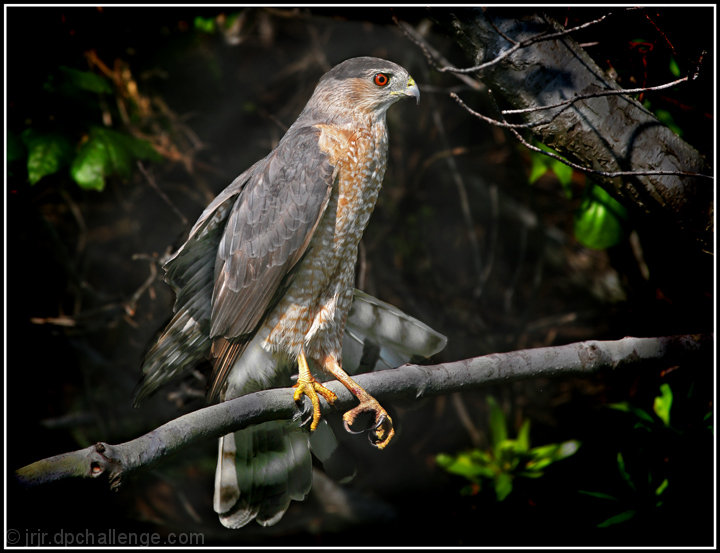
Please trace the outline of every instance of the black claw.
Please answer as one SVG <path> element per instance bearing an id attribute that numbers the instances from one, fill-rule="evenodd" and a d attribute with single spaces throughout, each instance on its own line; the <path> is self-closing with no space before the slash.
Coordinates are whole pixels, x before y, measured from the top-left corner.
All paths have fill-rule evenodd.
<path id="1" fill-rule="evenodd" d="M 373 427 L 369 428 L 369 430 L 374 431 L 381 427 L 385 422 L 387 418 L 385 414 L 381 414 L 381 415 L 378 420 L 378 421 Z"/>
<path id="2" fill-rule="evenodd" d="M 355 431 L 351 429 L 347 422 L 348 421 L 343 420 L 343 424 L 346 431 L 351 434 L 355 435 L 364 433 L 366 430 Z"/>
<path id="3" fill-rule="evenodd" d="M 310 401 L 310 409 L 308 410 L 307 406 L 307 402 L 303 401 L 306 396 L 304 396 L 295 401 L 295 402 L 298 407 L 301 411 L 300 413 L 300 417 L 304 416 L 309 410 L 309 417 L 305 419 L 300 423 L 300 427 L 304 427 L 310 422 L 312 421 L 314 413 L 312 408 L 312 404 Z"/>
<path id="4" fill-rule="evenodd" d="M 368 438 L 371 445 L 375 447 L 378 447 L 377 443 L 381 443 L 385 439 L 381 439 L 378 435 L 377 430 L 386 423 L 388 419 L 385 415 L 381 415 L 378 423 L 370 429 L 372 431 L 368 433 Z"/>

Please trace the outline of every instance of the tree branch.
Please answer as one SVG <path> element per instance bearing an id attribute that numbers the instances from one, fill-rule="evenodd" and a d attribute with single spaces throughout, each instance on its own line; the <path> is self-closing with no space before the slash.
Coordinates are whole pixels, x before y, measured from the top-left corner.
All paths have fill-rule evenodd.
<path id="1" fill-rule="evenodd" d="M 686 362 L 712 351 L 713 335 L 681 335 L 661 338 L 640 338 L 628 337 L 615 341 L 589 341 L 560 346 L 540 348 L 501 353 L 430 366 L 407 364 L 395 369 L 357 375 L 356 382 L 381 401 L 412 400 L 474 389 L 492 384 L 521 379 L 591 374 L 604 369 L 620 369 Z M 250 425 L 270 420 L 299 418 L 300 412 L 292 399 L 293 391 L 290 387 L 263 391 L 204 408 L 179 417 L 136 439 L 117 445 L 101 442 L 84 449 L 47 458 L 18 469 L 15 476 L 24 485 L 36 485 L 71 477 L 95 478 L 107 473 L 113 490 L 119 486 L 122 476 L 206 439 L 215 438 Z M 323 403 L 323 413 L 350 408 L 356 401 L 349 391 L 336 380 L 325 384 L 339 397 L 333 407 Z"/>
<path id="2" fill-rule="evenodd" d="M 470 70 L 483 80 L 507 112 L 521 118 L 521 123 L 501 123 L 472 112 L 485 121 L 510 129 L 523 127 L 531 130 L 538 140 L 576 162 L 574 167 L 594 175 L 599 184 L 637 214 L 651 235 L 656 229 L 670 228 L 682 238 L 682 248 L 693 241 L 700 251 L 712 251 L 714 220 L 713 191 L 708 164 L 696 150 L 677 136 L 635 100 L 603 71 L 568 34 L 559 24 L 543 16 L 498 9 L 461 11 L 460 15 L 438 10 L 431 13 L 453 33 L 458 42 L 476 63 Z M 649 88 L 658 89 L 677 84 L 669 83 Z"/>

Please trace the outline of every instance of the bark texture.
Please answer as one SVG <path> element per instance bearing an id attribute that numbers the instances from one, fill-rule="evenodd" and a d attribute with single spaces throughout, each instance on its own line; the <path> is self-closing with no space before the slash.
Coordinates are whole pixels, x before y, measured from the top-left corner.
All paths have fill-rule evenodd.
<path id="1" fill-rule="evenodd" d="M 495 59 L 517 43 L 529 42 L 476 74 L 488 86 L 503 109 L 522 109 L 556 104 L 580 96 L 620 88 L 568 34 L 547 40 L 540 39 L 543 34 L 555 34 L 563 30 L 559 24 L 540 14 L 523 15 L 513 10 L 479 9 L 450 12 L 435 11 L 438 20 L 452 30 L 475 66 Z M 581 165 L 605 172 L 632 171 L 666 171 L 711 174 L 707 164 L 698 151 L 675 134 L 637 101 L 625 95 L 607 95 L 575 101 L 563 107 L 525 113 L 512 121 L 533 124 L 530 128 L 538 139 Z M 655 228 L 669 224 L 705 251 L 712 251 L 713 236 L 713 179 L 683 175 L 639 175 L 631 177 L 612 178 L 593 176 L 602 186 Z"/>

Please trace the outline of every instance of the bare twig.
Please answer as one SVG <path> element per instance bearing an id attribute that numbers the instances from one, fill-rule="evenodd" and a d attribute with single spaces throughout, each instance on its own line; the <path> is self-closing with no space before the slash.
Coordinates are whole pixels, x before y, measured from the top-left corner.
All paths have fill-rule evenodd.
<path id="1" fill-rule="evenodd" d="M 138 159 L 137 164 L 139 169 L 144 176 L 146 180 L 151 187 L 180 219 L 184 226 L 188 225 L 189 221 L 174 203 L 170 199 L 167 195 L 157 184 L 153 175 L 147 170 L 142 162 Z"/>
<path id="2" fill-rule="evenodd" d="M 527 47 L 538 42 L 553 40 L 565 36 L 601 22 L 613 14 L 609 13 L 596 19 L 577 26 L 552 33 L 548 32 L 544 32 L 521 41 L 514 41 L 496 28 L 499 35 L 512 44 L 512 46 L 499 54 L 495 58 L 476 66 L 465 68 L 457 68 L 449 65 L 442 67 L 436 67 L 439 72 L 468 73 L 479 72 L 498 63 L 519 50 Z"/>
<path id="3" fill-rule="evenodd" d="M 672 82 L 661 85 L 628 89 L 621 89 L 605 90 L 576 96 L 570 99 L 550 105 L 536 106 L 530 108 L 506 110 L 500 112 L 504 115 L 512 115 L 529 113 L 568 106 L 578 101 L 612 95 L 621 95 L 634 94 L 667 89 L 689 80 L 688 75 Z"/>
<path id="4" fill-rule="evenodd" d="M 712 354 L 714 339 L 713 335 L 683 335 L 657 338 L 638 338 L 628 337 L 615 341 L 588 341 L 561 346 L 540 348 L 495 354 L 431 366 L 407 364 L 395 369 L 364 374 L 356 376 L 357 383 L 380 401 L 414 400 L 528 378 L 591 374 L 604 369 L 654 368 L 682 364 L 696 367 L 696 360 Z M 185 414 L 136 439 L 117 445 L 99 443 L 84 449 L 47 458 L 18 469 L 14 475 L 24 485 L 36 485 L 71 477 L 95 478 L 107 473 L 112 489 L 118 488 L 123 476 L 201 441 L 217 437 L 263 421 L 298 418 L 298 409 L 294 401 L 292 387 L 261 391 Z M 348 390 L 337 381 L 325 383 L 338 397 L 333 408 L 324 403 L 321 410 L 326 414 L 332 409 L 347 409 L 357 401 Z"/>
<path id="5" fill-rule="evenodd" d="M 466 187 L 460 171 L 458 169 L 454 156 L 450 155 L 445 158 L 458 191 L 458 194 L 461 210 L 465 224 L 470 247 L 470 251 L 478 278 L 480 279 L 482 274 L 482 263 L 480 249 L 478 242 Z M 446 150 L 450 150 L 450 145 L 446 135 L 439 110 L 432 110 L 433 120 Z M 476 286 L 474 292 L 475 297 L 479 297 L 480 293 L 480 287 Z"/>
<path id="6" fill-rule="evenodd" d="M 418 46 L 425 56 L 429 64 L 437 69 L 443 66 L 449 66 L 449 61 L 438 51 L 430 45 L 424 39 L 413 27 L 405 22 L 400 21 L 396 16 L 393 16 L 393 20 L 408 38 Z M 456 75 L 458 79 L 475 90 L 480 90 L 484 87 L 480 82 L 466 75 L 460 73 Z M 442 64 L 438 66 L 438 62 Z M 428 87 L 423 87 L 424 90 Z"/>
<path id="7" fill-rule="evenodd" d="M 473 110 L 462 101 L 457 94 L 451 92 L 450 96 L 457 101 L 459 105 L 472 115 L 484 121 L 497 126 L 509 129 L 524 146 L 531 150 L 542 154 L 557 160 L 579 171 L 600 176 L 609 178 L 624 177 L 646 175 L 656 175 L 698 177 L 713 179 L 713 176 L 695 172 L 685 171 L 649 170 L 617 171 L 604 171 L 583 166 L 572 162 L 555 153 L 544 150 L 528 143 L 516 129 L 531 126 L 527 124 L 511 124 L 504 121 L 498 121 L 477 112 Z"/>

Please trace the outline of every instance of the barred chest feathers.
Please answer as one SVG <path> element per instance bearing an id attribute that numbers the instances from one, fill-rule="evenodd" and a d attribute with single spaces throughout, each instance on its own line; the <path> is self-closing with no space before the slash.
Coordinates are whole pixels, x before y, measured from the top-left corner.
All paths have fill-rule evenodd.
<path id="1" fill-rule="evenodd" d="M 384 117 L 372 125 L 349 131 L 339 131 L 334 127 L 315 125 L 321 132 L 319 145 L 329 156 L 332 164 L 338 167 L 338 176 L 327 207 L 311 241 L 307 253 L 297 267 L 288 291 L 269 316 L 260 334 L 266 335 L 262 346 L 269 351 L 288 351 L 295 357 L 303 346 L 309 357 L 321 357 L 333 353 L 340 359 L 343 330 L 353 295 L 355 267 L 359 242 L 375 205 L 384 175 L 387 152 L 387 133 Z"/>

